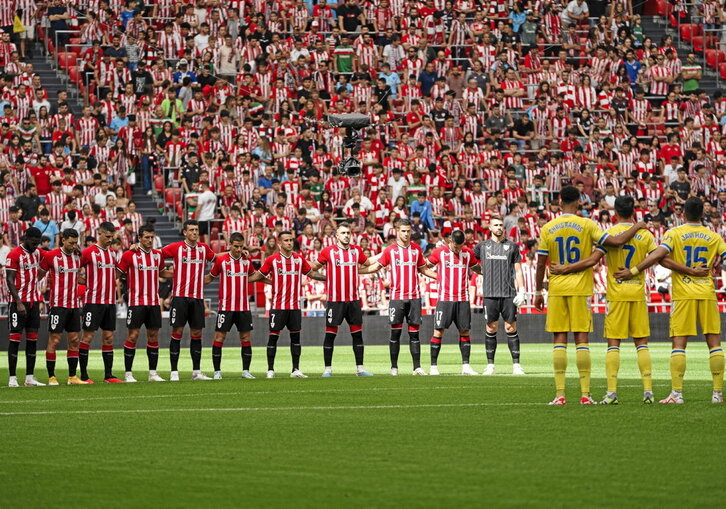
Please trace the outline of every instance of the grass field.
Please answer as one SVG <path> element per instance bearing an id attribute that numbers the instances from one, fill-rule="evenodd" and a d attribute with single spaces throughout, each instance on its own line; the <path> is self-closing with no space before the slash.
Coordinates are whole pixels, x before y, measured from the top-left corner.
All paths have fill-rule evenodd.
<path id="1" fill-rule="evenodd" d="M 0 422 L 3 440 L 0 480 L 3 507 L 260 507 L 485 506 L 721 506 L 726 492 L 722 478 L 726 462 L 722 433 L 726 407 L 711 404 L 706 344 L 690 345 L 683 406 L 641 405 L 641 388 L 632 344 L 623 348 L 619 407 L 580 407 L 573 347 L 569 352 L 568 407 L 553 408 L 545 405 L 553 396 L 549 345 L 522 345 L 522 362 L 528 376 L 460 377 L 409 377 L 410 357 L 402 347 L 401 370 L 407 376 L 389 377 L 387 347 L 367 347 L 367 365 L 378 377 L 352 377 L 353 360 L 349 345 L 336 349 L 334 379 L 321 379 L 321 348 L 304 348 L 302 368 L 310 379 L 288 379 L 289 355 L 287 348 L 278 349 L 278 379 L 264 380 L 265 348 L 255 348 L 252 366 L 258 380 L 240 380 L 239 350 L 225 348 L 223 381 L 0 389 Z M 656 398 L 668 394 L 668 344 L 653 345 Z M 593 396 L 603 396 L 605 345 L 595 343 L 593 350 Z M 457 374 L 460 360 L 456 344 L 446 343 L 439 361 L 442 373 Z M 91 377 L 101 380 L 101 355 L 93 350 Z M 500 373 L 510 372 L 506 343 L 498 353 Z M 143 348 L 137 354 L 137 378 L 145 380 L 146 360 Z M 475 344 L 474 369 L 483 369 L 483 347 Z M 59 356 L 57 373 L 65 383 L 66 361 Z M 40 381 L 47 381 L 41 353 L 37 371 Z M 116 375 L 122 375 L 122 352 L 116 352 Z M 8 366 L 2 355 L 0 378 L 5 385 Z M 168 376 L 168 358 L 161 357 L 162 376 Z M 203 366 L 211 366 L 211 352 L 204 351 Z M 183 352 L 182 369 L 190 368 L 187 350 Z M 21 351 L 18 374 L 24 377 L 24 358 Z"/>

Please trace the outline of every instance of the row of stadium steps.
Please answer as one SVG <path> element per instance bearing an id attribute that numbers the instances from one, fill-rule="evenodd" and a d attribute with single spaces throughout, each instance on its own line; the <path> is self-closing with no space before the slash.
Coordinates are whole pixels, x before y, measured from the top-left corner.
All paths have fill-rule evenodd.
<path id="1" fill-rule="evenodd" d="M 62 68 L 54 69 L 52 62 L 52 56 L 45 56 L 37 55 L 31 61 L 35 72 L 40 75 L 43 86 L 47 91 L 49 100 L 53 108 L 57 107 L 56 99 L 58 91 L 69 90 L 69 105 L 72 112 L 77 115 L 81 114 L 83 105 L 81 96 L 75 86 L 69 82 L 67 73 Z M 157 234 L 165 245 L 181 240 L 179 225 L 164 213 L 164 207 L 161 203 L 161 198 L 157 199 L 153 196 L 147 196 L 143 191 L 141 183 L 141 175 L 137 175 L 137 183 L 133 189 L 133 198 L 137 204 L 137 209 L 145 219 L 155 218 L 156 222 L 155 226 Z M 217 295 L 217 281 L 205 286 L 205 297 L 214 303 Z"/>
<path id="2" fill-rule="evenodd" d="M 689 41 L 682 39 L 677 26 L 673 27 L 664 16 L 643 16 L 642 20 L 643 32 L 649 36 L 655 45 L 660 46 L 662 38 L 666 35 L 673 36 L 673 45 L 677 48 L 679 57 L 682 62 L 686 62 L 686 58 L 689 52 L 693 50 L 693 45 Z M 718 66 L 710 66 L 704 57 L 703 49 L 696 51 L 697 61 L 703 68 L 703 77 L 700 82 L 700 88 L 712 97 L 714 92 L 719 89 L 723 89 L 726 78 L 726 65 L 719 81 L 717 80 Z M 726 60 L 720 60 L 725 56 L 717 56 L 715 60 L 712 56 L 712 63 L 717 64 L 721 62 L 726 63 Z"/>

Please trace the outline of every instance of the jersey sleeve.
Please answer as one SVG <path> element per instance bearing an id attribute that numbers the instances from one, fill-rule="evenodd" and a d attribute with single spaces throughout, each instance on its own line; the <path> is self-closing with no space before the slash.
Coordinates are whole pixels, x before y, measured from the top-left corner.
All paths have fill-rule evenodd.
<path id="1" fill-rule="evenodd" d="M 262 274 L 267 275 L 271 272 L 272 268 L 272 256 L 268 256 L 265 260 L 261 266 L 260 266 L 259 270 Z"/>
<path id="2" fill-rule="evenodd" d="M 718 236 L 718 241 L 717 252 L 719 257 L 722 258 L 726 256 L 726 242 L 722 237 Z"/>
<path id="3" fill-rule="evenodd" d="M 591 239 L 594 244 L 599 246 L 602 245 L 605 240 L 609 235 L 608 233 L 603 231 L 593 220 L 589 222 L 590 235 Z"/>
<path id="4" fill-rule="evenodd" d="M 9 253 L 6 259 L 6 270 L 13 270 L 15 271 L 19 270 L 19 254 L 15 249 Z"/>
<path id="5" fill-rule="evenodd" d="M 93 247 L 90 247 L 83 250 L 81 255 L 80 262 L 80 266 L 83 267 L 89 264 L 91 260 L 90 261 L 90 256 L 92 248 Z"/>
<path id="6" fill-rule="evenodd" d="M 513 245 L 512 246 L 512 263 L 520 263 L 522 259 L 519 247 L 515 244 Z"/>
<path id="7" fill-rule="evenodd" d="M 131 251 L 125 251 L 117 264 L 117 269 L 125 273 L 127 272 L 131 264 L 131 255 L 132 255 Z"/>
<path id="8" fill-rule="evenodd" d="M 674 250 L 677 239 L 677 235 L 675 235 L 670 231 L 666 231 L 666 232 L 660 245 L 660 247 L 663 247 L 670 252 Z"/>
<path id="9" fill-rule="evenodd" d="M 215 261 L 210 273 L 212 276 L 217 277 L 221 272 L 221 264 L 222 266 L 223 257 L 217 257 Z"/>
<path id="10" fill-rule="evenodd" d="M 391 246 L 390 246 L 383 250 L 383 251 L 381 255 L 378 260 L 378 264 L 379 263 L 383 266 L 387 266 L 390 262 L 390 252 Z"/>
<path id="11" fill-rule="evenodd" d="M 550 243 L 548 230 L 542 228 L 540 236 L 540 240 L 537 253 L 544 256 L 549 256 L 549 250 L 550 248 L 549 243 Z"/>
<path id="12" fill-rule="evenodd" d="M 468 249 L 467 250 L 468 254 L 469 252 L 469 257 L 468 266 L 471 267 L 475 266 L 479 264 L 479 260 L 472 250 Z"/>
<path id="13" fill-rule="evenodd" d="M 330 248 L 328 247 L 322 250 L 318 256 L 318 263 L 325 265 L 329 262 L 330 258 L 329 259 L 329 254 Z"/>
<path id="14" fill-rule="evenodd" d="M 164 246 L 161 251 L 162 255 L 162 259 L 164 259 L 173 258 L 175 254 L 176 248 L 175 250 L 176 244 L 169 244 L 171 245 Z"/>
<path id="15" fill-rule="evenodd" d="M 44 254 L 41 260 L 40 265 L 40 269 L 44 270 L 46 272 L 50 270 L 52 262 L 51 261 L 52 256 L 50 251 Z"/>
<path id="16" fill-rule="evenodd" d="M 312 268 L 309 263 L 305 258 L 301 256 L 301 271 L 304 275 L 305 274 L 309 273 L 312 269 Z"/>
<path id="17" fill-rule="evenodd" d="M 363 249 L 356 245 L 356 249 L 358 253 L 359 258 L 357 263 L 361 264 L 365 263 L 368 259 L 368 257 L 364 254 Z"/>
<path id="18" fill-rule="evenodd" d="M 657 247 L 655 240 L 655 239 L 652 233 L 648 232 L 647 238 L 646 253 L 650 253 L 656 249 Z"/>
<path id="19" fill-rule="evenodd" d="M 440 249 L 442 248 L 436 248 L 430 255 L 428 259 L 430 263 L 434 264 L 438 264 L 440 261 Z"/>
<path id="20" fill-rule="evenodd" d="M 422 251 L 419 248 L 417 251 L 418 255 L 417 256 L 416 267 L 421 267 L 426 265 L 426 261 Z"/>
<path id="21" fill-rule="evenodd" d="M 208 261 L 214 260 L 216 255 L 212 249 L 207 245 L 203 243 L 205 254 L 205 260 Z"/>

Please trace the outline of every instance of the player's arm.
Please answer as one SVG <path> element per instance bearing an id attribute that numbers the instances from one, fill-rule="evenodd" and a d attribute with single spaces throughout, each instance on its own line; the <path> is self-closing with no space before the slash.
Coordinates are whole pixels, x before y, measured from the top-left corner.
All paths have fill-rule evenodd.
<path id="1" fill-rule="evenodd" d="M 326 279 L 325 275 L 324 275 L 318 271 L 312 270 L 308 271 L 310 272 L 305 273 L 306 276 L 311 279 L 324 282 L 326 281 Z"/>
<path id="2" fill-rule="evenodd" d="M 6 280 L 9 292 L 16 304 L 16 308 L 19 314 L 25 314 L 26 310 L 17 291 L 15 284 L 16 269 L 7 267 L 5 268 L 6 274 Z"/>
<path id="3" fill-rule="evenodd" d="M 537 263 L 535 287 L 535 292 L 534 305 L 536 309 L 540 311 L 544 309 L 544 299 L 542 293 L 547 265 L 548 255 L 544 253 L 540 253 L 537 259 Z"/>
<path id="4" fill-rule="evenodd" d="M 314 261 L 309 261 L 310 266 L 312 271 L 319 271 L 322 267 L 323 269 L 323 264 L 320 262 L 316 260 L 312 260 Z"/>
<path id="5" fill-rule="evenodd" d="M 614 274 L 615 280 L 629 280 L 641 272 L 662 261 L 670 252 L 668 248 L 663 245 L 661 245 L 654 250 L 639 263 L 634 267 L 629 269 L 624 267 L 619 267 L 618 271 Z"/>
<path id="6" fill-rule="evenodd" d="M 167 279 L 168 278 L 172 278 L 174 274 L 173 265 L 174 264 L 170 265 L 169 265 L 164 268 L 160 270 L 160 277 Z"/>
<path id="7" fill-rule="evenodd" d="M 550 264 L 549 269 L 551 274 L 556 275 L 565 275 L 583 271 L 596 265 L 605 254 L 599 249 L 595 249 L 589 257 L 572 264 Z"/>
<path id="8" fill-rule="evenodd" d="M 379 271 L 383 266 L 380 262 L 376 261 L 372 262 L 370 258 L 365 263 L 360 266 L 359 270 L 359 274 L 363 275 L 366 274 L 371 274 Z"/>
<path id="9" fill-rule="evenodd" d="M 272 284 L 272 280 L 265 276 L 259 271 L 255 271 L 249 278 L 249 282 L 262 282 L 265 284 Z"/>
<path id="10" fill-rule="evenodd" d="M 620 247 L 630 241 L 639 230 L 643 229 L 647 229 L 647 225 L 643 222 L 638 222 L 621 234 L 614 236 L 605 234 L 603 238 L 599 242 L 600 245 L 612 247 Z"/>
<path id="11" fill-rule="evenodd" d="M 480 275 L 482 275 L 482 270 L 481 265 L 477 264 L 470 267 L 472 271 Z"/>
<path id="12" fill-rule="evenodd" d="M 661 260 L 659 264 L 664 267 L 673 271 L 692 277 L 704 277 L 708 276 L 711 270 L 709 266 L 705 264 L 700 265 L 692 268 L 677 262 L 670 256 L 667 256 Z"/>
<path id="13" fill-rule="evenodd" d="M 418 268 L 418 272 L 432 279 L 437 279 L 438 275 L 436 271 L 432 270 L 427 264 L 423 265 Z"/>

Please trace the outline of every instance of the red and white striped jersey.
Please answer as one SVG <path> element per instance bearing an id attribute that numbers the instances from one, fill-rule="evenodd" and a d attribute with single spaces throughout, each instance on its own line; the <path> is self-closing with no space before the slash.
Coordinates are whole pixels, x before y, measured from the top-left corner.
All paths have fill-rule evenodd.
<path id="1" fill-rule="evenodd" d="M 394 243 L 385 249 L 378 261 L 381 265 L 389 267 L 389 271 L 391 284 L 390 291 L 390 300 L 404 300 L 417 299 L 421 298 L 418 277 L 418 268 L 425 265 L 425 260 L 420 247 L 414 243 L 407 247 Z"/>
<path id="2" fill-rule="evenodd" d="M 326 266 L 326 291 L 329 302 L 351 302 L 360 300 L 358 267 L 368 259 L 360 247 L 356 245 L 351 245 L 347 248 L 343 248 L 336 244 L 325 247 L 318 256 L 318 262 Z"/>
<path id="3" fill-rule="evenodd" d="M 81 257 L 75 253 L 67 254 L 61 249 L 56 249 L 46 253 L 41 262 L 40 268 L 48 272 L 49 277 L 48 284 L 50 291 L 50 307 L 75 308 L 80 308 L 80 300 L 78 296 L 78 274 L 80 270 Z"/>
<path id="4" fill-rule="evenodd" d="M 172 291 L 172 296 L 203 299 L 203 283 L 206 263 L 214 259 L 215 255 L 211 248 L 205 244 L 201 243 L 191 246 L 184 241 L 180 241 L 166 246 L 162 250 L 163 259 L 171 259 L 174 266 L 174 271 Z"/>
<path id="5" fill-rule="evenodd" d="M 477 264 L 477 259 L 471 250 L 467 247 L 462 247 L 461 251 L 457 254 L 448 246 L 440 246 L 433 251 L 428 259 L 429 263 L 437 265 L 438 280 L 439 286 L 439 300 L 450 302 L 468 302 L 469 298 L 468 285 L 468 274 L 469 268 Z"/>
<path id="6" fill-rule="evenodd" d="M 93 245 L 83 250 L 80 263 L 81 267 L 85 267 L 86 273 L 86 290 L 83 303 L 100 304 L 115 304 L 116 300 L 116 272 L 115 274 L 116 262 L 113 254 L 110 249 L 104 249 L 97 245 Z"/>
<path id="7" fill-rule="evenodd" d="M 161 251 L 154 249 L 148 252 L 140 248 L 135 251 L 129 250 L 124 252 L 117 266 L 118 270 L 126 274 L 126 278 L 128 290 L 128 306 L 159 306 L 159 273 L 164 267 Z"/>
<path id="8" fill-rule="evenodd" d="M 87 119 L 83 118 L 78 119 L 76 123 L 76 131 L 78 134 L 81 146 L 86 146 L 90 147 L 96 140 L 96 136 L 99 125 L 98 120 L 92 116 Z"/>
<path id="9" fill-rule="evenodd" d="M 302 287 L 302 275 L 310 272 L 311 268 L 308 262 L 298 253 L 292 253 L 290 257 L 286 257 L 279 252 L 267 258 L 259 270 L 263 274 L 272 278 L 272 289 L 271 310 L 296 310 L 301 309 Z"/>
<path id="10" fill-rule="evenodd" d="M 250 311 L 249 301 L 248 277 L 256 271 L 251 260 L 241 257 L 236 259 L 232 257 L 230 253 L 225 253 L 216 258 L 215 262 L 210 272 L 212 276 L 220 278 L 218 298 L 218 311 Z"/>
<path id="11" fill-rule="evenodd" d="M 661 78 L 670 76 L 670 71 L 667 67 L 660 65 L 655 65 L 650 68 L 648 72 L 651 79 L 650 84 L 650 95 L 657 95 L 664 96 L 668 94 L 669 84 L 664 81 L 656 81 L 655 78 L 657 77 Z"/>
<path id="12" fill-rule="evenodd" d="M 6 270 L 11 270 L 15 272 L 15 286 L 21 302 L 39 302 L 44 301 L 40 292 L 38 271 L 44 252 L 40 249 L 35 249 L 32 253 L 27 251 L 25 247 L 21 245 L 13 249 L 7 256 L 7 261 Z"/>

